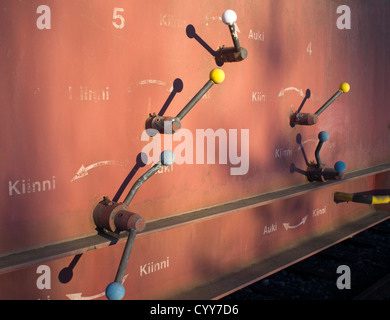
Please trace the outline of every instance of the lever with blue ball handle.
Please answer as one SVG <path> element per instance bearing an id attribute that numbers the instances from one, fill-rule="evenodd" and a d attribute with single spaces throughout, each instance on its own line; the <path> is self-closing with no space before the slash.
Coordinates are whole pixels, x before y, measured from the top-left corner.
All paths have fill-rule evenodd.
<path id="1" fill-rule="evenodd" d="M 121 300 L 125 294 L 125 290 L 122 284 L 129 259 L 137 233 L 142 232 L 145 227 L 145 222 L 143 218 L 137 214 L 129 211 L 128 207 L 141 185 L 159 170 L 162 166 L 171 166 L 175 160 L 174 152 L 167 150 L 161 153 L 159 162 L 153 166 L 143 175 L 136 181 L 130 190 L 123 203 L 113 202 L 106 197 L 94 208 L 93 217 L 95 223 L 98 228 L 112 232 L 118 233 L 122 231 L 128 231 L 128 236 L 114 282 L 110 283 L 105 290 L 106 296 L 109 300 Z"/>
<path id="2" fill-rule="evenodd" d="M 307 173 L 307 177 L 310 182 L 315 181 L 319 181 L 324 182 L 328 180 L 342 180 L 344 177 L 344 172 L 346 168 L 345 163 L 341 161 L 337 161 L 334 166 L 334 168 L 325 168 L 325 165 L 321 162 L 320 155 L 319 156 L 323 143 L 329 139 L 329 133 L 325 131 L 321 131 L 318 136 L 319 140 L 315 153 L 316 162 L 317 163 L 313 162 L 308 165 Z"/>

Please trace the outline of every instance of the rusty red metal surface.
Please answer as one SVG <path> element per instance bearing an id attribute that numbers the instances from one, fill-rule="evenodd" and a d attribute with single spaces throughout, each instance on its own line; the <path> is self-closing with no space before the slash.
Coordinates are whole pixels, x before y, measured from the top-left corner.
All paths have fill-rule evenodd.
<path id="1" fill-rule="evenodd" d="M 120 203 L 131 186 L 153 164 L 140 161 L 152 137 L 143 134 L 146 120 L 152 113 L 168 116 L 176 115 L 209 79 L 210 70 L 217 67 L 213 53 L 221 46 L 232 47 L 231 35 L 220 17 L 227 8 L 237 12 L 237 34 L 248 55 L 244 60 L 219 66 L 225 73 L 225 80 L 209 90 L 181 122 L 182 136 L 162 135 L 159 151 L 149 153 L 149 159 L 167 148 L 176 152 L 176 164 L 164 167 L 140 188 L 128 209 L 140 215 L 146 223 L 234 200 L 308 183 L 302 172 L 313 159 L 319 131 L 327 131 L 331 137 L 321 150 L 321 159 L 330 168 L 339 159 L 346 163 L 347 173 L 390 161 L 390 115 L 388 108 L 390 4 L 386 1 L 344 1 L 351 10 L 351 29 L 338 29 L 339 1 L 209 1 L 203 0 L 186 4 L 176 0 L 150 1 L 85 1 L 73 0 L 50 2 L 5 0 L 0 3 L 1 48 L 0 53 L 0 90 L 2 153 L 1 162 L 0 258 L 15 253 L 97 234 L 92 212 L 105 195 Z M 282 249 L 287 245 L 326 231 L 368 213 L 372 209 L 353 203 L 335 205 L 332 192 L 338 191 L 351 193 L 390 187 L 389 175 L 382 174 L 362 178 L 291 198 L 151 234 L 137 235 L 125 279 L 126 299 L 142 299 L 164 297 L 240 267 Z M 50 269 L 53 275 L 51 290 L 37 288 L 37 265 L 0 275 L 0 299 L 50 299 L 104 298 L 104 287 L 113 280 L 124 246 L 122 242 L 101 249 L 42 263 Z M 299 108 L 309 88 L 311 94 L 301 112 L 314 113 L 345 80 L 352 89 L 341 96 L 310 126 L 290 126 L 290 115 Z M 188 149 L 185 164 L 178 161 L 185 142 L 189 143 L 188 133 L 192 135 L 192 148 Z M 205 137 L 206 130 L 220 136 L 212 147 Z M 215 164 L 209 161 L 207 150 L 215 153 Z"/>

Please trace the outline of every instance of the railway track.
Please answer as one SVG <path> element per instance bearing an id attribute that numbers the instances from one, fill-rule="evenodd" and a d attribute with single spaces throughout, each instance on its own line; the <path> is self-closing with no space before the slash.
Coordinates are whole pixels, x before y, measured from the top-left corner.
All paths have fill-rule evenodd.
<path id="1" fill-rule="evenodd" d="M 231 294 L 220 299 L 227 302 L 231 300 L 374 300 L 390 300 L 390 219 L 389 219 L 312 256 Z"/>

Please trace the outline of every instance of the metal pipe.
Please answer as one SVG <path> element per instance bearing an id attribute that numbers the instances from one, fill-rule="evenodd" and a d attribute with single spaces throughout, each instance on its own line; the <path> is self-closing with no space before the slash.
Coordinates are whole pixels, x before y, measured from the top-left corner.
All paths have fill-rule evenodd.
<path id="1" fill-rule="evenodd" d="M 158 171 L 163 165 L 160 161 L 151 168 L 143 175 L 136 181 L 125 198 L 124 203 L 128 206 L 134 197 L 136 193 L 142 184 L 146 181 Z"/>
<path id="2" fill-rule="evenodd" d="M 333 102 L 344 92 L 342 90 L 338 90 L 326 103 L 315 112 L 315 115 L 318 116 Z"/>
<path id="3" fill-rule="evenodd" d="M 211 80 L 208 80 L 207 82 L 200 90 L 188 103 L 178 114 L 176 117 L 177 118 L 181 121 L 184 117 L 194 106 L 202 97 L 212 86 L 215 83 Z"/>
<path id="4" fill-rule="evenodd" d="M 123 280 L 127 266 L 128 262 L 136 236 L 137 232 L 135 229 L 131 228 L 129 231 L 129 234 L 127 240 L 121 259 L 117 272 L 115 279 L 115 283 L 116 282 L 121 284 Z"/>
<path id="5" fill-rule="evenodd" d="M 240 45 L 238 37 L 236 31 L 235 27 L 235 23 L 228 25 L 230 32 L 234 45 L 236 51 L 238 52 L 240 49 Z"/>
<path id="6" fill-rule="evenodd" d="M 169 166 L 173 164 L 175 160 L 175 157 L 173 152 L 168 150 L 166 150 L 161 153 L 160 157 L 160 161 L 157 163 L 139 178 L 134 184 L 127 195 L 124 201 L 124 205 L 125 203 L 128 207 L 134 197 L 136 193 L 142 184 L 152 176 L 163 166 Z"/>
<path id="7" fill-rule="evenodd" d="M 199 91 L 188 103 L 178 114 L 176 117 L 180 122 L 184 117 L 194 106 L 202 97 L 212 86 L 214 84 L 219 84 L 223 82 L 225 78 L 225 74 L 224 74 L 223 70 L 216 68 L 212 70 L 211 71 L 209 75 L 209 79 L 206 83 Z"/>

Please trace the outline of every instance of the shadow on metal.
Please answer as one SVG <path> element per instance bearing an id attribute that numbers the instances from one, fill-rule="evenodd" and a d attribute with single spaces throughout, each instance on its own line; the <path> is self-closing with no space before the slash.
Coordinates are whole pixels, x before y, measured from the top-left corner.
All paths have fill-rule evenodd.
<path id="1" fill-rule="evenodd" d="M 310 98 L 311 94 L 311 93 L 310 89 L 307 89 L 303 100 L 302 100 L 301 104 L 298 109 L 297 112 L 297 113 L 301 113 L 300 112 L 307 100 L 308 99 Z"/>
<path id="2" fill-rule="evenodd" d="M 159 110 L 158 116 L 163 116 L 169 106 L 176 94 L 181 92 L 183 88 L 183 82 L 180 78 L 176 78 L 173 83 L 173 89 L 171 93 L 164 104 L 160 111 Z"/>
<path id="3" fill-rule="evenodd" d="M 186 28 L 186 35 L 191 39 L 193 38 L 203 47 L 214 57 L 216 56 L 216 52 L 196 33 L 196 31 L 195 27 L 191 24 L 189 24 Z M 215 61 L 218 66 L 220 67 L 225 63 L 219 63 L 216 61 Z"/>
<path id="4" fill-rule="evenodd" d="M 59 281 L 63 284 L 68 283 L 73 277 L 73 270 L 76 265 L 81 257 L 82 255 L 83 254 L 78 254 L 76 255 L 75 255 L 68 267 L 63 268 L 60 272 L 58 276 Z"/>
<path id="5" fill-rule="evenodd" d="M 303 156 L 305 163 L 308 168 L 309 164 L 304 148 L 304 147 L 302 143 L 302 137 L 300 133 L 296 135 L 296 141 L 299 146 Z M 292 173 L 296 172 L 301 174 L 307 177 L 307 172 L 304 170 L 296 167 L 294 163 L 293 162 L 290 166 L 290 173 Z M 300 110 L 306 100 L 307 95 L 306 95 L 302 102 L 300 108 L 299 108 Z M 308 91 L 310 92 L 309 89 Z"/>
<path id="6" fill-rule="evenodd" d="M 139 169 L 145 166 L 147 162 L 147 156 L 145 153 L 141 152 L 137 155 L 136 159 L 136 163 L 123 182 L 113 198 L 113 201 L 116 202 L 118 201 L 122 194 L 125 189 Z"/>
<path id="7" fill-rule="evenodd" d="M 165 113 L 169 106 L 173 100 L 176 94 L 176 93 L 180 93 L 183 89 L 183 82 L 180 78 L 176 78 L 173 83 L 173 87 L 172 91 L 157 115 L 154 113 L 150 113 L 149 116 L 145 122 L 146 133 L 151 137 L 153 137 L 156 133 L 152 130 L 148 130 L 148 128 L 151 128 L 152 124 L 152 120 L 157 116 L 162 117 Z"/>

